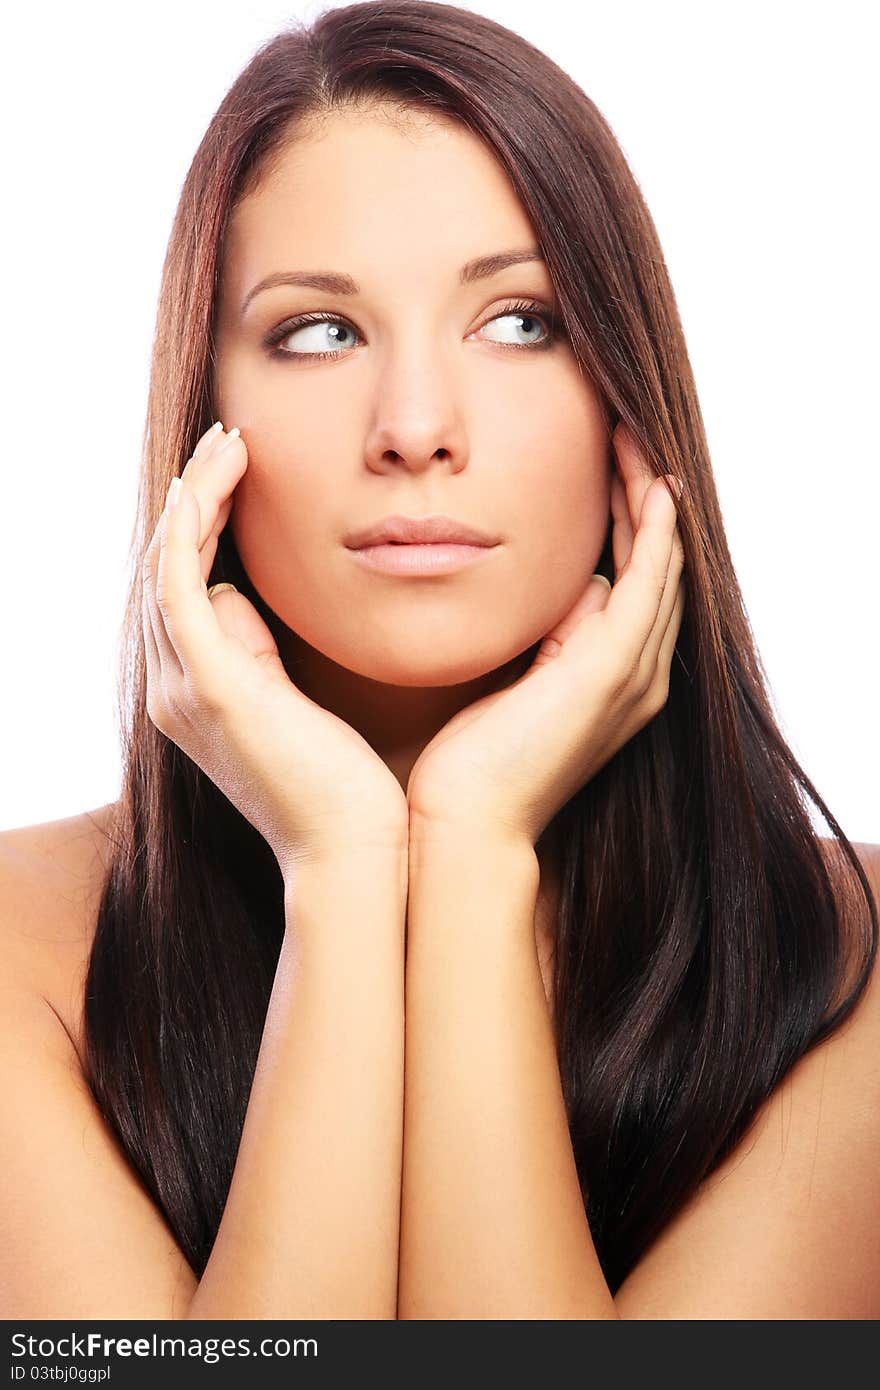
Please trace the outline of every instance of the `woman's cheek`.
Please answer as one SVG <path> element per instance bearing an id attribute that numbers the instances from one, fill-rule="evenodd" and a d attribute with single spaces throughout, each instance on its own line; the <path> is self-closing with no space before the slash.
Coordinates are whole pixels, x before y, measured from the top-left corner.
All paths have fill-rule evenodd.
<path id="1" fill-rule="evenodd" d="M 258 472 L 251 473 L 250 466 L 237 488 L 229 524 L 238 555 L 250 579 L 265 600 L 275 609 L 274 600 L 286 604 L 302 583 L 304 566 L 315 543 L 314 532 L 310 533 L 303 519 L 309 515 L 307 507 L 299 506 L 289 496 L 279 497 L 276 489 L 268 488 Z"/>

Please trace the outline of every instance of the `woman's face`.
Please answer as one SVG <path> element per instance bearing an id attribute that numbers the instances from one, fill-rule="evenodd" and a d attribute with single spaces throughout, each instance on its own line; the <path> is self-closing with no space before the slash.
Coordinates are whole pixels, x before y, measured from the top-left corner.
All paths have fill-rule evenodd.
<path id="1" fill-rule="evenodd" d="M 226 429 L 238 424 L 250 458 L 229 522 L 242 563 L 258 593 L 285 625 L 336 664 L 375 680 L 401 686 L 437 686 L 469 681 L 498 668 L 540 640 L 573 605 L 599 560 L 608 524 L 610 473 L 608 431 L 598 394 L 579 371 L 567 339 L 547 343 L 551 325 L 510 311 L 516 301 L 534 301 L 547 314 L 558 307 L 545 263 L 531 259 L 461 283 L 460 271 L 471 259 L 536 247 L 533 230 L 501 166 L 475 136 L 451 121 L 392 122 L 378 114 L 345 113 L 295 141 L 266 182 L 239 204 L 229 225 L 218 310 L 214 401 Z M 398 574 L 372 570 L 344 543 L 350 534 L 395 513 L 415 518 L 439 512 L 499 539 L 472 564 L 443 574 Z M 357 293 L 285 283 L 253 292 L 263 279 L 291 272 L 331 272 L 352 277 Z M 317 312 L 329 320 L 297 327 L 288 320 Z"/>

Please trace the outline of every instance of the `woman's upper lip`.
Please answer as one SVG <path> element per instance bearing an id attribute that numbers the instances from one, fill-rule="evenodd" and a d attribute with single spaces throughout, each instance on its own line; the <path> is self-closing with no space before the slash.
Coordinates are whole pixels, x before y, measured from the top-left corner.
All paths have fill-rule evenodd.
<path id="1" fill-rule="evenodd" d="M 410 517 L 402 515 L 388 516 L 369 526 L 352 533 L 345 540 L 346 547 L 356 549 L 383 543 L 416 544 L 455 543 L 487 546 L 499 544 L 499 539 L 469 524 L 441 514 L 419 517 Z"/>

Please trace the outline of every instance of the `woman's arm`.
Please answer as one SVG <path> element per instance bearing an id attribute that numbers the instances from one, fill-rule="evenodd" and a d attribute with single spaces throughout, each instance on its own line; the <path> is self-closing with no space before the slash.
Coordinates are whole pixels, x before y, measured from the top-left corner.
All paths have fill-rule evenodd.
<path id="1" fill-rule="evenodd" d="M 452 837 L 421 843 L 411 851 L 406 980 L 406 1101 L 398 1316 L 402 1318 L 837 1319 L 877 1317 L 880 1270 L 880 967 L 844 1025 L 803 1057 L 768 1097 L 737 1146 L 664 1229 L 612 1298 L 599 1266 L 578 1186 L 532 926 L 540 871 L 532 847 L 497 840 L 484 844 Z M 862 846 L 866 872 L 880 904 L 880 849 Z"/>
<path id="2" fill-rule="evenodd" d="M 286 895 L 287 924 L 229 1196 L 213 1250 L 186 1316 L 195 1319 L 394 1319 L 396 1314 L 403 1095 L 403 981 L 407 859 L 405 847 L 398 855 L 357 850 L 302 867 Z"/>
<path id="3" fill-rule="evenodd" d="M 537 857 L 530 843 L 500 840 L 480 843 L 451 836 L 413 841 L 411 848 L 406 975 L 406 1083 L 399 1303 L 399 1318 L 524 1319 L 618 1318 L 595 1252 L 575 1170 L 552 1032 L 534 936 L 534 914 L 540 877 Z"/>

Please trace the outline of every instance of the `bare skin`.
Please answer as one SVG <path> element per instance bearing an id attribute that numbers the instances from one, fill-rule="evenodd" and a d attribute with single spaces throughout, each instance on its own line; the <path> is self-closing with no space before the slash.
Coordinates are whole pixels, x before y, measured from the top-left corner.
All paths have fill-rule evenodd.
<path id="1" fill-rule="evenodd" d="M 847 1157 L 842 1191 L 870 1191 L 872 1182 L 864 1170 L 871 1138 L 854 1135 L 864 1103 L 866 1080 L 876 1063 L 880 997 L 875 977 L 850 1019 L 830 1041 L 801 1061 L 790 1079 L 765 1103 L 758 1121 L 642 1263 L 616 1301 L 622 1317 L 690 1316 L 687 1278 L 692 1247 L 689 1232 L 716 1211 L 726 1192 L 729 1210 L 747 1217 L 755 1197 L 778 1171 L 794 1112 L 809 1132 L 797 1152 L 815 1155 L 816 1096 L 821 1093 L 825 1066 L 834 1068 L 826 1101 L 834 1100 L 832 1126 L 838 1122 L 861 1153 L 861 1178 Z M 0 832 L 0 939 L 9 978 L 16 979 L 16 998 L 45 1001 L 61 1021 L 81 1060 L 83 985 L 110 848 L 108 836 L 114 809 L 113 804 L 68 819 Z M 145 1247 L 162 1290 L 159 1316 L 183 1317 L 197 1281 L 165 1228 L 156 1225 L 155 1209 L 126 1188 L 132 1223 Z M 80 1066 L 49 1030 L 40 1029 L 39 1047 L 46 1050 L 39 1075 L 60 1077 L 51 1092 L 61 1128 L 82 1082 Z M 82 1113 L 72 1142 L 81 1148 L 85 1134 L 97 1162 L 119 1192 L 127 1166 L 121 1156 L 111 1157 L 96 1126 Z M 880 902 L 880 846 L 855 846 L 876 896 Z M 35 1123 L 55 1124 L 44 1114 L 48 1093 L 35 1087 L 19 1100 L 21 1118 L 33 1104 Z M 680 1286 L 685 1301 L 681 1306 L 664 1303 L 662 1293 Z M 724 1251 L 708 1252 L 717 1265 Z M 715 1244 L 724 1239 L 723 1220 Z"/>
<path id="2" fill-rule="evenodd" d="M 112 854 L 112 830 L 117 803 L 111 803 L 91 811 L 59 820 L 0 832 L 0 874 L 18 878 L 27 890 L 16 895 L 16 913 L 4 914 L 1 926 L 21 968 L 21 977 L 48 1000 L 67 1030 L 81 1061 L 84 1054 L 83 1019 L 83 988 L 96 925 L 97 912 Z M 535 919 L 540 962 L 547 998 L 551 1004 L 553 933 L 559 886 L 555 844 L 549 841 L 542 865 L 542 879 Z"/>
<path id="3" fill-rule="evenodd" d="M 553 311 L 553 286 L 539 261 L 510 265 L 489 279 L 458 279 L 468 259 L 535 244 L 532 231 L 502 171 L 470 135 L 443 122 L 406 126 L 362 116 L 334 119 L 291 146 L 262 186 L 236 210 L 225 251 L 213 391 L 218 418 L 241 429 L 240 443 L 214 469 L 218 493 L 235 484 L 226 515 L 247 572 L 273 614 L 273 634 L 289 677 L 310 698 L 356 730 L 384 763 L 382 787 L 405 792 L 420 754 L 459 711 L 515 682 L 529 666 L 542 637 L 570 610 L 601 555 L 615 483 L 605 408 L 563 339 L 547 347 L 505 346 L 540 327 L 541 311 L 511 313 L 511 301 L 533 298 Z M 83 987 L 111 845 L 113 804 L 89 814 L 0 834 L 1 939 L 17 995 L 49 1004 L 83 1058 Z M 480 526 L 502 538 L 490 561 L 457 574 L 413 582 L 358 568 L 344 542 L 347 533 L 395 511 L 417 516 L 438 511 Z M 558 847 L 549 835 L 536 847 L 541 873 L 534 923 L 545 995 L 552 1002 L 552 945 L 559 895 Z M 287 284 L 255 292 L 264 277 L 295 269 L 346 271 L 362 286 L 355 296 Z M 226 1231 L 224 1272 L 211 1282 L 214 1295 L 237 1262 L 236 1236 Z M 851 1032 L 865 1055 L 874 1053 L 875 1022 Z M 167 1242 L 148 1213 L 158 1279 Z M 860 846 L 866 870 L 876 885 L 877 847 Z M 270 356 L 266 338 L 281 326 L 285 354 Z M 317 309 L 327 319 L 295 328 L 288 320 Z M 382 198 L 372 196 L 376 167 L 388 174 Z M 874 1019 L 874 990 L 857 1013 Z M 9 1074 L 23 1092 L 16 1051 Z M 328 359 L 294 357 L 335 347 Z M 240 601 L 242 596 L 223 594 L 217 610 Z"/>
<path id="4" fill-rule="evenodd" d="M 17 877 L 25 891 L 16 894 L 17 914 L 3 916 L 2 929 L 21 967 L 21 978 L 47 999 L 65 1026 L 79 1057 L 83 1058 L 83 986 L 96 924 L 96 916 L 110 861 L 112 826 L 117 804 L 113 803 L 61 820 L 0 832 L 0 859 L 6 880 Z M 559 898 L 558 845 L 551 840 L 541 862 L 541 882 L 535 921 L 540 967 L 548 1004 L 552 1006 L 554 926 Z M 856 844 L 855 849 L 875 890 L 880 896 L 880 845 Z"/>
<path id="5" fill-rule="evenodd" d="M 226 246 L 219 309 L 215 398 L 218 417 L 240 427 L 249 463 L 235 491 L 229 524 L 248 573 L 270 608 L 281 657 L 300 689 L 363 734 L 405 791 L 410 771 L 427 742 L 464 706 L 520 677 L 543 635 L 570 609 L 599 558 L 608 525 L 611 458 L 607 417 L 597 392 L 579 371 L 566 338 L 548 342 L 547 320 L 519 320 L 508 305 L 529 298 L 553 311 L 556 296 L 545 264 L 528 260 L 462 286 L 458 269 L 474 256 L 535 246 L 534 233 L 503 171 L 474 137 L 449 123 L 335 115 L 292 145 L 268 181 L 236 209 Z M 98 887 L 105 871 L 111 805 L 80 817 L 10 832 L 40 874 L 46 857 L 54 863 L 39 897 L 55 888 L 65 907 L 49 943 L 37 927 L 30 938 L 72 1036 L 79 1038 L 77 987 L 86 967 Z M 478 525 L 504 539 L 490 565 L 429 581 L 406 581 L 364 572 L 341 543 L 346 532 L 394 512 L 420 516 L 435 510 Z M 535 927 L 549 996 L 552 929 L 559 886 L 553 833 L 537 846 L 542 875 Z M 350 272 L 362 289 L 352 298 L 290 284 L 263 291 L 241 312 L 244 297 L 274 271 L 330 268 Z M 296 328 L 282 341 L 289 360 L 267 355 L 265 333 L 294 314 L 332 312 L 340 345 L 328 360 L 306 360 L 306 354 L 335 348 L 329 322 Z M 382 200 L 368 196 L 376 167 L 387 169 L 388 187 Z M 358 208 L 357 219 L 338 217 L 339 206 Z"/>
<path id="6" fill-rule="evenodd" d="M 247 451 L 247 468 L 236 481 L 228 524 L 249 577 L 273 616 L 271 625 L 284 665 L 300 690 L 355 728 L 388 766 L 405 792 L 412 767 L 427 744 L 461 709 L 522 676 L 544 636 L 570 611 L 596 567 L 609 526 L 612 465 L 609 420 L 600 394 L 581 372 L 568 339 L 550 329 L 559 302 L 543 259 L 514 263 L 462 284 L 459 272 L 476 257 L 534 249 L 537 237 L 505 173 L 478 140 L 451 122 L 400 122 L 379 114 L 338 115 L 299 136 L 263 184 L 235 209 L 226 241 L 217 317 L 214 404 L 226 430 L 237 424 Z M 351 532 L 395 513 L 417 517 L 440 512 L 501 539 L 485 560 L 455 573 L 407 578 L 367 571 L 344 544 Z M 276 274 L 330 270 L 354 277 L 357 295 L 287 283 L 258 288 Z M 526 299 L 538 306 L 529 318 L 510 309 Z M 292 319 L 317 312 L 326 320 L 293 326 Z M 375 170 L 383 170 L 382 198 L 374 197 Z M 217 469 L 236 467 L 234 454 Z"/>
<path id="7" fill-rule="evenodd" d="M 97 912 L 112 853 L 110 836 L 116 805 L 112 803 L 92 811 L 46 823 L 9 830 L 0 835 L 0 854 L 4 887 L 15 885 L 14 910 L 3 914 L 4 943 L 11 948 L 20 970 L 20 978 L 48 1001 L 65 1026 L 81 1061 L 83 1057 L 83 987 L 96 926 Z"/>

